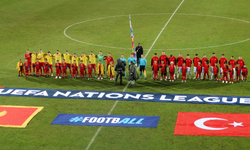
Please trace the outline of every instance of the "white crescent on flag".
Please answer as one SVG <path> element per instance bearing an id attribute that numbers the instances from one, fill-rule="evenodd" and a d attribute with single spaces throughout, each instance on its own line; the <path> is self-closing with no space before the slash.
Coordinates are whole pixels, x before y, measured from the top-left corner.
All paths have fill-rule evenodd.
<path id="1" fill-rule="evenodd" d="M 202 129 L 209 130 L 223 130 L 229 128 L 227 127 L 221 128 L 217 128 L 209 127 L 203 124 L 207 121 L 212 120 L 220 120 L 229 121 L 227 119 L 217 118 L 202 118 L 197 120 L 194 122 L 194 124 L 195 126 Z"/>

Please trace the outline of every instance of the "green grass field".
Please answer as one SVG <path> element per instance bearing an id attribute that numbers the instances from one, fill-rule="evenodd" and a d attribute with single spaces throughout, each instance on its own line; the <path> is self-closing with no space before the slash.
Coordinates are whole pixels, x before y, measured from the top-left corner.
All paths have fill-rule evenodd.
<path id="1" fill-rule="evenodd" d="M 131 52 L 131 42 L 128 16 L 131 14 L 136 44 L 140 41 L 146 53 L 165 24 L 182 0 L 123 0 L 119 1 L 111 0 L 26 0 L 0 0 L 0 42 L 0 65 L 0 87 L 34 88 L 109 91 L 123 91 L 127 83 L 125 79 L 123 86 L 113 86 L 113 81 L 107 80 L 100 81 L 96 80 L 74 80 L 70 79 L 58 80 L 51 78 L 22 78 L 17 76 L 16 65 L 19 59 L 23 59 L 26 49 L 37 51 L 42 48 L 44 52 L 51 51 L 53 55 L 57 49 L 64 53 L 66 49 L 72 54 L 76 52 L 78 56 L 83 52 L 88 53 L 92 51 L 97 54 L 101 50 L 104 54 L 111 53 L 115 60 L 123 53 L 127 59 Z M 250 38 L 250 17 L 249 1 L 245 0 L 185 0 L 164 30 L 147 56 L 148 66 L 147 65 L 148 75 L 147 80 L 139 80 L 134 88 L 126 88 L 126 92 L 174 93 L 179 94 L 233 95 L 238 96 L 250 96 L 250 82 L 230 84 L 215 83 L 211 81 L 203 81 L 197 82 L 188 80 L 184 85 L 179 79 L 174 83 L 151 80 L 150 61 L 154 53 L 160 54 L 164 48 L 167 55 L 190 54 L 192 59 L 197 52 L 201 58 L 204 53 L 210 58 L 214 51 L 219 58 L 223 52 L 229 60 L 232 55 L 238 58 L 241 54 L 246 64 L 250 64 L 250 41 L 224 46 L 216 46 L 241 41 Z M 89 149 L 94 150 L 101 150 L 106 149 L 113 150 L 120 149 L 124 150 L 179 149 L 217 149 L 250 149 L 250 139 L 243 137 L 187 136 L 179 136 L 173 135 L 177 115 L 179 111 L 190 112 L 238 113 L 250 113 L 249 106 L 196 104 L 163 103 L 119 101 L 111 115 L 127 115 L 160 116 L 160 120 L 157 128 L 102 127 Z M 0 149 L 86 149 L 99 127 L 95 126 L 69 126 L 49 125 L 59 113 L 76 114 L 108 114 L 115 101 L 99 100 L 48 99 L 43 98 L 0 97 L 0 105 L 40 106 L 44 106 L 43 110 L 33 118 L 25 129 L 5 128 L 0 128 L 1 134 L 0 139 L 2 143 Z M 64 30 L 70 25 L 84 21 L 104 17 L 108 18 L 89 21 L 77 24 L 67 29 L 66 34 L 79 42 L 67 38 L 64 34 Z M 82 42 L 90 43 L 104 46 L 93 46 Z M 117 47 L 126 49 L 118 49 L 108 47 Z"/>

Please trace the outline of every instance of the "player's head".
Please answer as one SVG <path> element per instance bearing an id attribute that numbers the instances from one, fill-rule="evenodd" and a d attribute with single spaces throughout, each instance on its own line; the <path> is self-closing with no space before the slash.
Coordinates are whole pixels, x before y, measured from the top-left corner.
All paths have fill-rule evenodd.
<path id="1" fill-rule="evenodd" d="M 83 60 L 81 60 L 80 63 L 83 64 Z"/>
<path id="2" fill-rule="evenodd" d="M 33 54 L 36 54 L 35 50 L 34 52 L 33 50 Z"/>
<path id="3" fill-rule="evenodd" d="M 182 57 L 182 55 L 183 54 L 179 53 L 179 57 Z"/>
<path id="4" fill-rule="evenodd" d="M 235 63 L 237 64 L 235 65 L 239 67 L 239 63 Z"/>
<path id="5" fill-rule="evenodd" d="M 21 58 L 20 60 L 19 58 L 19 62 L 22 62 Z"/>
<path id="6" fill-rule="evenodd" d="M 132 54 L 131 52 L 130 57 L 133 58 L 133 53 Z"/>
<path id="7" fill-rule="evenodd" d="M 74 53 L 73 55 L 75 58 L 76 54 L 76 53 Z"/>
<path id="8" fill-rule="evenodd" d="M 205 61 L 205 64 L 208 64 L 208 61 Z"/>
<path id="9" fill-rule="evenodd" d="M 184 68 L 186 64 L 184 61 L 183 64 Z"/>
<path id="10" fill-rule="evenodd" d="M 47 59 L 45 59 L 45 62 L 47 62 Z"/>
<path id="11" fill-rule="evenodd" d="M 228 65 L 227 64 L 227 62 L 224 62 L 224 66 Z"/>
<path id="12" fill-rule="evenodd" d="M 57 63 L 59 63 L 59 60 L 57 60 Z"/>
<path id="13" fill-rule="evenodd" d="M 243 67 L 246 68 L 246 64 L 244 64 Z"/>
<path id="14" fill-rule="evenodd" d="M 215 63 L 215 66 L 217 66 L 217 63 Z"/>
<path id="15" fill-rule="evenodd" d="M 195 57 L 198 57 L 198 54 L 195 54 Z"/>
<path id="16" fill-rule="evenodd" d="M 163 65 L 165 63 L 163 59 L 161 62 Z"/>
<path id="17" fill-rule="evenodd" d="M 66 50 L 66 54 L 68 54 L 68 50 Z"/>
<path id="18" fill-rule="evenodd" d="M 63 62 L 65 62 L 65 59 L 63 59 Z"/>
<path id="19" fill-rule="evenodd" d="M 100 50 L 99 55 L 103 55 L 102 50 L 101 52 Z"/>
<path id="20" fill-rule="evenodd" d="M 205 55 L 204 53 L 203 58 L 206 58 L 206 54 Z"/>
<path id="21" fill-rule="evenodd" d="M 89 61 L 89 64 L 91 64 L 91 61 Z"/>
<path id="22" fill-rule="evenodd" d="M 242 58 L 242 56 L 239 56 L 239 60 L 243 59 Z"/>
<path id="23" fill-rule="evenodd" d="M 102 63 L 100 59 L 99 62 L 100 65 Z"/>
<path id="24" fill-rule="evenodd" d="M 215 57 L 215 53 L 212 53 L 212 56 Z"/>
<path id="25" fill-rule="evenodd" d="M 172 55 L 171 53 L 170 57 L 174 56 Z"/>
<path id="26" fill-rule="evenodd" d="M 201 62 L 199 60 L 198 64 L 201 65 Z"/>
<path id="27" fill-rule="evenodd" d="M 39 62 L 39 59 L 36 59 L 37 62 Z"/>
<path id="28" fill-rule="evenodd" d="M 172 61 L 169 63 L 172 65 L 175 63 Z"/>
<path id="29" fill-rule="evenodd" d="M 223 53 L 221 57 L 224 58 L 225 56 Z"/>
<path id="30" fill-rule="evenodd" d="M 73 60 L 73 64 L 74 63 L 77 61 Z"/>
<path id="31" fill-rule="evenodd" d="M 139 46 L 142 44 L 138 43 L 138 47 Z"/>
<path id="32" fill-rule="evenodd" d="M 50 54 L 50 51 L 48 51 L 48 54 Z"/>
<path id="33" fill-rule="evenodd" d="M 110 65 L 114 64 L 113 63 L 113 61 L 110 61 Z"/>
<path id="34" fill-rule="evenodd" d="M 26 52 L 29 53 L 30 53 L 29 50 L 28 48 Z"/>
<path id="35" fill-rule="evenodd" d="M 165 55 L 165 51 L 162 51 L 162 55 Z"/>
<path id="36" fill-rule="evenodd" d="M 124 58 L 124 55 L 122 53 L 121 58 Z"/>
<path id="37" fill-rule="evenodd" d="M 86 55 L 84 54 L 86 53 L 82 52 L 82 56 Z"/>
<path id="38" fill-rule="evenodd" d="M 108 54 L 109 58 L 111 55 L 110 51 Z"/>
<path id="39" fill-rule="evenodd" d="M 90 54 L 91 56 L 93 53 L 93 51 L 91 51 Z"/>
<path id="40" fill-rule="evenodd" d="M 40 49 L 39 52 L 42 53 L 42 49 Z"/>
<path id="41" fill-rule="evenodd" d="M 234 56 L 231 56 L 231 60 L 235 59 L 234 58 Z"/>
<path id="42" fill-rule="evenodd" d="M 59 54 L 59 50 L 57 50 L 56 53 Z"/>
<path id="43" fill-rule="evenodd" d="M 157 53 L 154 53 L 154 56 L 157 57 Z"/>
<path id="44" fill-rule="evenodd" d="M 142 54 L 141 57 L 142 58 L 145 56 Z"/>
<path id="45" fill-rule="evenodd" d="M 29 60 L 25 59 L 25 63 L 26 62 Z"/>
<path id="46" fill-rule="evenodd" d="M 190 55 L 188 53 L 187 56 L 188 60 L 190 57 Z"/>

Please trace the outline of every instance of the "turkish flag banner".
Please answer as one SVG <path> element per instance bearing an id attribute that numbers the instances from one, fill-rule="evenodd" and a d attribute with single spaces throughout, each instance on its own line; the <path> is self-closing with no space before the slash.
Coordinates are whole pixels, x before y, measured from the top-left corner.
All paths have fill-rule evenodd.
<path id="1" fill-rule="evenodd" d="M 42 107 L 36 107 L 18 106 L 0 106 L 0 127 L 12 127 L 21 128 L 25 128 L 31 119 L 39 112 L 44 108 Z"/>
<path id="2" fill-rule="evenodd" d="M 174 135 L 190 135 L 211 136 L 235 136 L 246 137 L 250 137 L 250 114 L 225 113 L 207 113 L 187 112 L 179 112 L 178 115 L 175 128 Z"/>

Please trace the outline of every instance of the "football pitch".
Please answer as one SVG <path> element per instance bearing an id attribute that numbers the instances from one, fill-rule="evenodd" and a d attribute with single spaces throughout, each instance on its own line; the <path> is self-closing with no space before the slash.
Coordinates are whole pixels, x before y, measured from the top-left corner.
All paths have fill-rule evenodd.
<path id="1" fill-rule="evenodd" d="M 188 80 L 184 83 L 179 79 L 174 82 L 151 80 L 151 59 L 155 52 L 159 57 L 164 50 L 167 56 L 172 55 L 177 56 L 180 52 L 185 59 L 188 53 L 192 58 L 198 53 L 200 58 L 205 54 L 210 58 L 214 52 L 219 59 L 223 53 L 229 61 L 231 55 L 237 59 L 242 56 L 246 65 L 250 64 L 250 11 L 249 7 L 250 1 L 244 0 L 235 1 L 231 0 L 129 0 L 122 1 L 105 0 L 0 0 L 0 42 L 0 63 L 0 87 L 54 89 L 102 91 L 157 93 L 192 94 L 209 95 L 250 96 L 250 82 L 245 82 L 230 84 L 222 84 L 221 82 Z M 249 106 L 171 103 L 101 100 L 85 99 L 87 100 L 72 99 L 21 97 L 12 97 L 0 96 L 0 105 L 31 106 L 44 106 L 43 110 L 32 119 L 26 128 L 22 129 L 16 128 L 1 128 L 1 149 L 78 149 L 101 150 L 105 149 L 114 150 L 130 150 L 193 149 L 250 149 L 250 139 L 246 137 L 208 136 L 187 136 L 173 135 L 178 112 L 242 113 L 250 113 Z M 79 57 L 83 51 L 88 56 L 91 50 L 97 55 L 101 50 L 105 55 L 110 52 L 116 61 L 123 53 L 127 60 L 132 52 L 129 23 L 129 15 L 131 15 L 136 45 L 141 42 L 147 61 L 147 79 L 138 80 L 133 89 L 127 86 L 128 81 L 123 79 L 123 85 L 114 86 L 114 81 L 109 80 L 63 79 L 36 77 L 23 78 L 18 76 L 16 64 L 20 58 L 24 61 L 24 55 L 27 49 L 38 52 L 41 48 L 46 54 L 49 50 L 54 55 L 58 49 L 63 54 L 67 49 L 70 54 L 76 53 Z M 72 114 L 120 115 L 151 116 L 161 116 L 157 128 L 110 127 L 84 126 L 50 125 L 59 113 Z M 194 74 L 192 68 L 192 79 Z"/>

